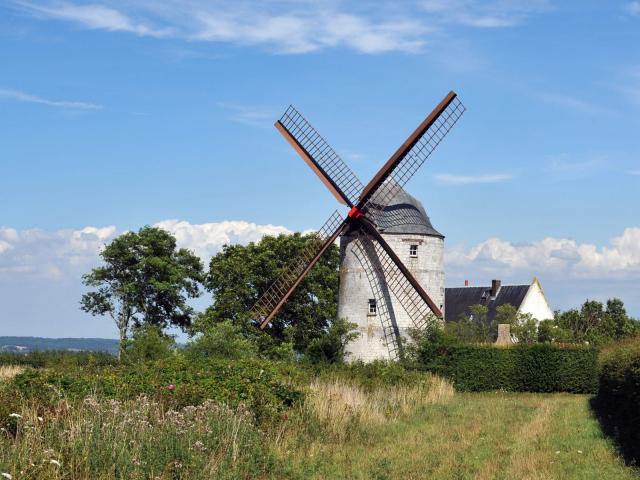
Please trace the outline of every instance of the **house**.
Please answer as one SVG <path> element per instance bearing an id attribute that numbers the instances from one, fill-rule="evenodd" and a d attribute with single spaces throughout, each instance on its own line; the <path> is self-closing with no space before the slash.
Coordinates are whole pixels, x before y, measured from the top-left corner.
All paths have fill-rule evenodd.
<path id="1" fill-rule="evenodd" d="M 487 321 L 492 322 L 496 315 L 496 310 L 500 305 L 510 304 L 516 308 L 519 314 L 530 314 L 538 321 L 553 319 L 553 312 L 545 295 L 541 285 L 536 277 L 530 284 L 518 285 L 502 285 L 501 281 L 496 279 L 492 280 L 491 286 L 472 287 L 468 286 L 445 289 L 445 321 L 456 321 L 463 316 L 468 316 L 470 307 L 478 304 L 488 306 Z"/>

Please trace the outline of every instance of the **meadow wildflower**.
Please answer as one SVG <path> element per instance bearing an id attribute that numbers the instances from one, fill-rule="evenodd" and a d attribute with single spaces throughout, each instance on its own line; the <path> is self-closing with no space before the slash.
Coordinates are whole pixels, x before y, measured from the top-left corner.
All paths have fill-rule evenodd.
<path id="1" fill-rule="evenodd" d="M 15 413 L 11 413 L 10 415 L 9 413 L 9 417 L 16 418 L 21 418 L 23 417 L 19 414 Z"/>
<path id="2" fill-rule="evenodd" d="M 170 384 L 166 386 L 166 389 L 172 391 L 170 390 L 174 390 L 175 386 L 172 384 Z"/>

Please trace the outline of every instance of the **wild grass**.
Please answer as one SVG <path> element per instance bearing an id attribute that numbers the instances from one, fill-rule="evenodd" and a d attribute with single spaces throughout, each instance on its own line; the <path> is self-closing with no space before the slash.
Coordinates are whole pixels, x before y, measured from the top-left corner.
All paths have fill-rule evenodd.
<path id="1" fill-rule="evenodd" d="M 25 367 L 20 366 L 16 365 L 0 365 L 0 381 L 5 381 L 10 380 L 25 370 Z"/>
<path id="2" fill-rule="evenodd" d="M 289 475 L 312 479 L 338 478 L 361 479 L 438 479 L 442 480 L 465 479 L 559 479 L 628 480 L 640 478 L 639 472 L 626 466 L 611 443 L 603 436 L 588 407 L 588 397 L 584 395 L 507 393 L 494 392 L 490 393 L 457 393 L 448 401 L 435 403 L 396 420 L 367 428 L 366 435 L 346 438 L 338 442 L 329 437 L 301 443 L 285 457 L 294 474 Z"/>
<path id="3" fill-rule="evenodd" d="M 310 385 L 304 406 L 330 433 L 343 437 L 357 424 L 361 428 L 367 428 L 396 420 L 429 405 L 446 402 L 454 396 L 454 390 L 450 383 L 439 377 L 429 375 L 428 380 L 416 385 L 381 386 L 373 389 L 365 389 L 356 382 L 338 378 L 326 380 L 315 380 Z"/>
<path id="4" fill-rule="evenodd" d="M 194 479 L 254 477 L 268 471 L 274 458 L 262 445 L 262 435 L 255 428 L 250 413 L 244 408 L 233 409 L 208 401 L 198 406 L 189 406 L 178 411 L 165 409 L 159 404 L 142 397 L 128 402 L 88 398 L 80 404 L 71 405 L 63 401 L 52 411 L 40 412 L 35 405 L 26 405 L 12 416 L 18 425 L 14 436 L 4 428 L 0 440 L 0 472 L 7 473 L 15 478 L 48 479 L 125 479 L 170 479 L 185 478 Z"/>
<path id="5" fill-rule="evenodd" d="M 352 373 L 334 372 L 316 377 L 306 385 L 304 399 L 262 424 L 243 406 L 233 408 L 212 400 L 183 408 L 144 396 L 122 401 L 91 396 L 77 402 L 63 396 L 53 404 L 12 395 L 10 380 L 0 383 L 0 421 L 0 472 L 17 479 L 160 479 L 323 479 L 328 478 L 361 479 L 564 479 L 623 480 L 640 479 L 639 472 L 626 466 L 611 443 L 602 433 L 590 412 L 587 395 L 506 393 L 456 393 L 449 382 L 426 373 L 409 380 L 359 381 Z"/>

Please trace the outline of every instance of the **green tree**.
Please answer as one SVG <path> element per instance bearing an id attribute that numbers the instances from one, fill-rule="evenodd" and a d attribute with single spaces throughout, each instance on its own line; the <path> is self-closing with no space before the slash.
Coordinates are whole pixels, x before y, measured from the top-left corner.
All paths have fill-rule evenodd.
<path id="1" fill-rule="evenodd" d="M 508 324 L 513 326 L 517 323 L 518 319 L 518 312 L 515 306 L 511 304 L 507 303 L 499 306 L 496 308 L 496 312 L 495 319 L 496 324 Z"/>
<path id="2" fill-rule="evenodd" d="M 574 340 L 570 331 L 559 326 L 555 320 L 551 319 L 540 321 L 538 328 L 538 342 L 543 343 L 569 343 Z"/>
<path id="3" fill-rule="evenodd" d="M 170 233 L 158 228 L 146 226 L 136 232 L 128 232 L 119 236 L 106 246 L 100 254 L 104 264 L 83 276 L 83 283 L 94 290 L 83 295 L 81 299 L 81 309 L 93 315 L 109 315 L 115 322 L 119 332 L 120 344 L 119 359 L 123 353 L 130 328 L 144 324 L 155 325 L 162 328 L 168 325 L 172 325 L 184 328 L 190 324 L 194 310 L 187 304 L 187 299 L 200 296 L 200 283 L 203 278 L 203 265 L 199 258 L 187 249 L 176 249 L 176 240 Z"/>
<path id="4" fill-rule="evenodd" d="M 165 334 L 158 325 L 144 324 L 137 327 L 133 328 L 131 339 L 126 341 L 125 344 L 123 360 L 130 363 L 142 362 L 156 360 L 169 357 L 176 348 L 175 339 L 171 336 Z"/>
<path id="5" fill-rule="evenodd" d="M 529 313 L 525 314 L 517 313 L 515 322 L 511 327 L 511 331 L 513 335 L 519 343 L 528 344 L 536 343 L 538 338 L 537 331 L 538 321 Z"/>
<path id="6" fill-rule="evenodd" d="M 312 247 L 317 241 L 316 236 L 296 234 L 290 235 L 266 236 L 259 242 L 246 245 L 227 245 L 211 259 L 205 285 L 212 294 L 213 303 L 194 325 L 193 332 L 204 332 L 211 324 L 229 320 L 239 325 L 251 336 L 255 330 L 255 319 L 250 318 L 249 312 L 259 297 L 280 275 L 285 267 L 305 248 Z M 301 283 L 272 321 L 266 331 L 278 342 L 292 341 L 296 351 L 303 353 L 312 340 L 321 336 L 337 316 L 339 249 L 332 245 Z"/>
<path id="7" fill-rule="evenodd" d="M 475 328 L 475 341 L 484 343 L 485 342 L 491 342 L 496 338 L 494 338 L 497 333 L 497 328 L 494 322 L 488 322 L 488 307 L 480 304 L 469 306 L 470 320 Z"/>
<path id="8" fill-rule="evenodd" d="M 346 352 L 346 346 L 360 335 L 354 331 L 357 325 L 346 321 L 342 319 L 338 319 L 332 323 L 326 332 L 312 340 L 309 344 L 306 350 L 307 357 L 314 363 L 341 363 L 345 360 Z"/>
<path id="9" fill-rule="evenodd" d="M 258 349 L 256 343 L 247 338 L 243 333 L 241 327 L 228 320 L 227 321 L 216 323 L 212 325 L 204 332 L 187 345 L 185 352 L 187 356 L 193 359 L 205 357 L 217 357 L 235 359 L 257 356 Z"/>

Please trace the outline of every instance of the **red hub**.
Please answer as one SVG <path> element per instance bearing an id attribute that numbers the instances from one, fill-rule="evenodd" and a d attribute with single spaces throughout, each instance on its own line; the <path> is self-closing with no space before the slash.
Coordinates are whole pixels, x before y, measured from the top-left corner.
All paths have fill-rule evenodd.
<path id="1" fill-rule="evenodd" d="M 364 214 L 355 206 L 353 207 L 352 207 L 348 214 L 349 217 L 352 218 L 356 219 L 362 217 Z"/>

